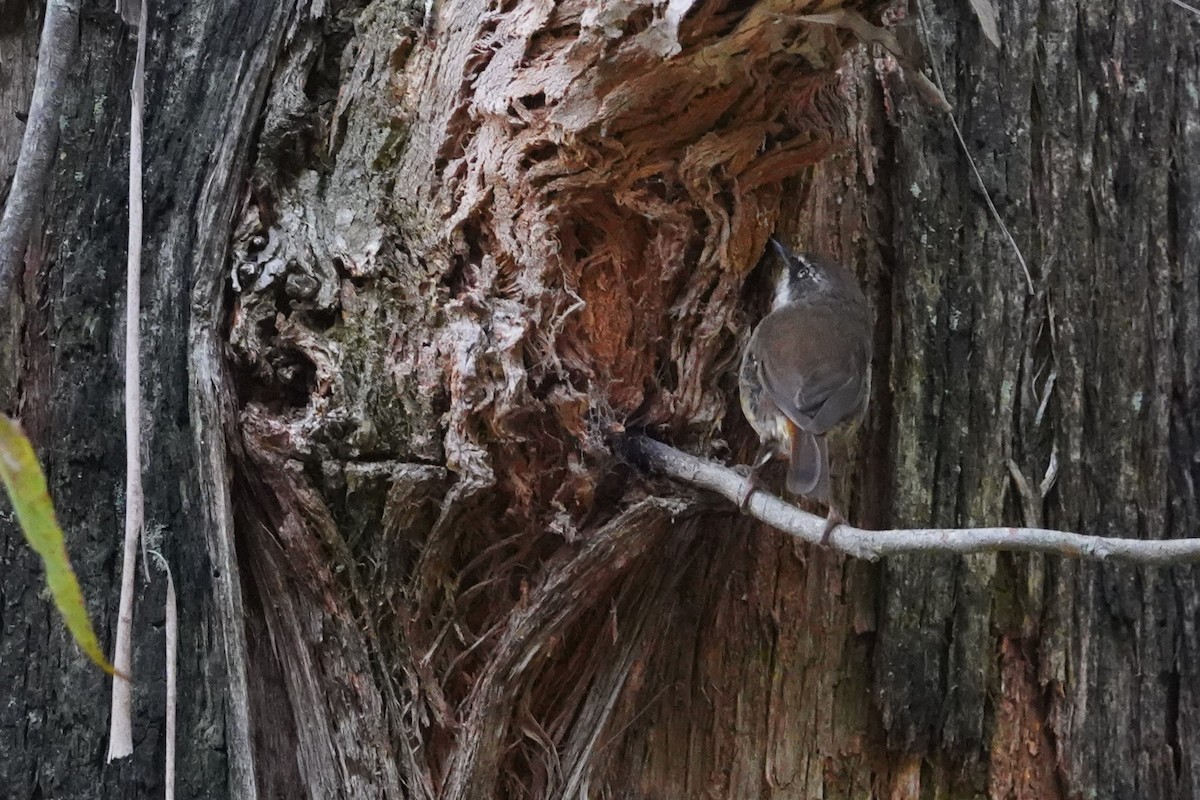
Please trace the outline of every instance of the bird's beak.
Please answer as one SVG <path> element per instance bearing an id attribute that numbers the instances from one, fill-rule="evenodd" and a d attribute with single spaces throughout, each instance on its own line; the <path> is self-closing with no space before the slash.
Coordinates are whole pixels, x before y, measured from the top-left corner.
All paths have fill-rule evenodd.
<path id="1" fill-rule="evenodd" d="M 784 262 L 785 264 L 789 262 L 792 254 L 786 247 L 773 237 L 769 237 L 769 240 L 775 251 Z"/>

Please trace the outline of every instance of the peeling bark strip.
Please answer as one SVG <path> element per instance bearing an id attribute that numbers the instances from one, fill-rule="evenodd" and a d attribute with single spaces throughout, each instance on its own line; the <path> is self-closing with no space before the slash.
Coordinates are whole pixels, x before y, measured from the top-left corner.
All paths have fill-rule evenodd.
<path id="1" fill-rule="evenodd" d="M 578 415 L 587 410 L 706 430 L 721 420 L 726 406 L 713 368 L 730 349 L 735 296 L 770 232 L 783 180 L 828 154 L 846 131 L 830 69 L 838 63 L 842 41 L 832 29 L 787 21 L 788 3 L 757 3 L 740 12 L 716 2 L 697 5 L 685 16 L 658 4 L 531 3 L 512 13 L 482 4 L 447 4 L 439 19 L 478 28 L 454 31 L 453 42 L 465 36 L 476 43 L 456 61 L 457 47 L 435 50 L 428 65 L 407 70 L 405 104 L 420 121 L 441 113 L 445 120 L 413 131 L 415 139 L 402 160 L 401 172 L 418 179 L 406 185 L 439 187 L 432 200 L 448 221 L 436 235 L 450 234 L 462 274 L 451 288 L 455 314 L 478 326 L 470 306 L 497 296 L 514 305 L 502 362 L 510 376 L 492 414 L 504 418 L 554 386 L 564 391 L 553 416 L 566 431 L 579 430 Z"/>
<path id="2" fill-rule="evenodd" d="M 484 672 L 480 675 L 468 701 L 461 734 L 442 797 L 458 800 L 489 796 L 494 790 L 499 763 L 504 753 L 514 694 L 551 657 L 554 644 L 568 626 L 610 593 L 612 584 L 626 573 L 687 509 L 683 501 L 652 499 L 643 500 L 615 517 L 610 523 L 593 533 L 579 553 L 551 570 L 527 604 L 512 617 Z M 576 765 L 568 762 L 560 767 L 569 774 Z"/>

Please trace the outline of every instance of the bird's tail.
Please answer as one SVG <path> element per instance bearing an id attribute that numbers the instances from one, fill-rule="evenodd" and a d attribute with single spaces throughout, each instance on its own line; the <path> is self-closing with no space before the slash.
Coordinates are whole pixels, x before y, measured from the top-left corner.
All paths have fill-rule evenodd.
<path id="1" fill-rule="evenodd" d="M 792 438 L 792 445 L 786 483 L 788 491 L 795 495 L 799 495 L 816 499 L 828 503 L 830 485 L 827 446 L 824 437 L 801 430 L 796 430 Z"/>

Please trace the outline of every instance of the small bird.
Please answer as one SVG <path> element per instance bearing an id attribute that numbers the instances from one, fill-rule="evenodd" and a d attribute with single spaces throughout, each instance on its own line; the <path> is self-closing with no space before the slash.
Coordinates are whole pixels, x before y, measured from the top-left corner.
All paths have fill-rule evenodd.
<path id="1" fill-rule="evenodd" d="M 827 523 L 821 541 L 825 545 L 835 527 L 845 521 L 830 497 L 830 474 L 825 434 L 840 425 L 857 420 L 868 404 L 872 347 L 872 322 L 867 300 L 852 272 L 826 258 L 793 253 L 773 238 L 771 243 L 785 265 L 777 280 L 772 307 L 753 332 L 742 359 L 739 375 L 741 406 L 762 443 L 752 468 L 744 503 L 752 496 L 756 472 L 778 455 L 789 459 L 786 485 L 789 492 L 820 501 L 828 507 Z"/>

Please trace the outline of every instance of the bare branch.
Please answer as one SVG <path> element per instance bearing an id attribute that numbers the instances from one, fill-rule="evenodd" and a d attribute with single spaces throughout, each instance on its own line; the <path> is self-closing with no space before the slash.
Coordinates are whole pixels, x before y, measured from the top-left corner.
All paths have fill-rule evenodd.
<path id="1" fill-rule="evenodd" d="M 1002 551 L 1047 553 L 1098 560 L 1112 560 L 1151 565 L 1169 565 L 1200 561 L 1200 539 L 1147 540 L 1100 537 L 1047 529 L 1007 527 L 952 529 L 920 529 L 868 531 L 842 524 L 833 531 L 829 541 L 830 547 L 856 557 L 872 560 L 891 555 L 926 553 L 965 554 Z M 678 480 L 719 494 L 736 504 L 746 491 L 747 479 L 730 468 L 690 455 L 663 443 L 638 435 L 627 435 L 620 440 L 622 448 L 634 462 Z M 786 533 L 811 543 L 818 543 L 826 521 L 763 491 L 756 491 L 748 498 L 747 511 L 754 517 Z"/>
<path id="2" fill-rule="evenodd" d="M 19 265 L 23 260 L 32 227 L 40 206 L 57 146 L 59 118 L 67 77 L 78 40 L 79 0 L 48 0 L 38 52 L 38 62 L 30 108 L 16 168 L 0 225 L 0 309 L 8 309 Z"/>

